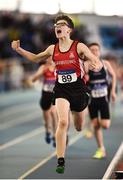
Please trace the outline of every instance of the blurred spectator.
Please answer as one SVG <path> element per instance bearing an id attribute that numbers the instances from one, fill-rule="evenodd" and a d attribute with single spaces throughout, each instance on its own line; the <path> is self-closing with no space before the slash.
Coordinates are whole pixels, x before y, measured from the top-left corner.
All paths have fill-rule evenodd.
<path id="1" fill-rule="evenodd" d="M 20 61 L 18 61 L 15 59 L 14 58 L 11 62 L 10 69 L 10 77 L 11 89 L 21 89 L 23 86 L 24 72 L 23 66 L 20 64 Z"/>
<path id="2" fill-rule="evenodd" d="M 10 63 L 7 59 L 5 62 L 4 71 L 5 83 L 4 81 L 5 87 L 5 91 L 10 91 L 11 89 L 10 75 Z"/>
<path id="3" fill-rule="evenodd" d="M 107 48 L 109 48 L 115 50 L 123 50 L 123 27 L 121 26 L 111 25 L 113 26 L 101 25 L 99 29 L 100 35 L 102 39 L 103 45 Z"/>
<path id="4" fill-rule="evenodd" d="M 0 63 L 0 92 L 3 92 L 5 89 L 5 82 L 4 69 L 5 65 L 3 61 L 2 60 L 1 58 Z"/>

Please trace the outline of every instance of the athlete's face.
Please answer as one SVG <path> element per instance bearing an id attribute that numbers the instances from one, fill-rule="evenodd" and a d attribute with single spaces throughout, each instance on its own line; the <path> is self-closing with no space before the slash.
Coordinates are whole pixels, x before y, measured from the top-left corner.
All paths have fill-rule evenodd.
<path id="1" fill-rule="evenodd" d="M 54 24 L 56 37 L 59 39 L 60 38 L 61 38 L 65 37 L 70 36 L 71 29 L 68 24 L 65 20 L 59 20 L 59 22 L 58 20 L 56 24 Z"/>
<path id="2" fill-rule="evenodd" d="M 100 57 L 100 47 L 95 45 L 94 45 L 90 47 L 89 46 L 90 51 L 97 57 Z"/>

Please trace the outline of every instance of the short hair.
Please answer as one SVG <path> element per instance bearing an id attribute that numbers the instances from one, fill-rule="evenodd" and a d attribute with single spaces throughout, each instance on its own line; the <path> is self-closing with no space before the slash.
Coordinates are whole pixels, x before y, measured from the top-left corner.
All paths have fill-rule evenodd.
<path id="1" fill-rule="evenodd" d="M 100 49 L 100 47 L 99 43 L 95 42 L 88 44 L 88 48 L 89 48 L 93 46 L 98 46 Z"/>
<path id="2" fill-rule="evenodd" d="M 57 23 L 57 21 L 61 20 L 65 20 L 68 24 L 71 29 L 74 29 L 74 24 L 72 20 L 69 16 L 63 14 L 58 16 L 55 18 L 55 23 Z"/>

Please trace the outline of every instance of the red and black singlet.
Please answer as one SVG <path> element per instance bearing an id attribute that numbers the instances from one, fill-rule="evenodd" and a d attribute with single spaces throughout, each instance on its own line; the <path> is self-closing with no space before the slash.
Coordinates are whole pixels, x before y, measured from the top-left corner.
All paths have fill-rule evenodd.
<path id="1" fill-rule="evenodd" d="M 43 90 L 48 92 L 52 92 L 55 84 L 56 79 L 55 72 L 56 71 L 52 71 L 48 68 L 44 71 L 43 78 Z"/>
<path id="2" fill-rule="evenodd" d="M 56 78 L 57 78 L 59 83 L 62 84 L 76 82 L 79 77 L 84 80 L 84 73 L 85 75 L 83 64 L 83 60 L 81 59 L 80 58 L 77 52 L 77 47 L 78 41 L 73 41 L 73 42 L 69 50 L 65 52 L 61 52 L 59 48 L 59 44 L 58 43 L 56 44 L 54 49 L 53 60 L 56 66 Z"/>

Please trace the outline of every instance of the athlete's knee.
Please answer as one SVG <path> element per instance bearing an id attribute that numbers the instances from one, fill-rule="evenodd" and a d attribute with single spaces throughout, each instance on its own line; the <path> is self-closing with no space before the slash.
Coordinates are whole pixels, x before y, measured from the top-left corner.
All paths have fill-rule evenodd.
<path id="1" fill-rule="evenodd" d="M 101 124 L 102 128 L 107 129 L 110 127 L 110 121 L 109 121 L 105 123 L 103 123 Z"/>
<path id="2" fill-rule="evenodd" d="M 52 108 L 50 112 L 53 118 L 57 115 L 56 111 L 53 109 Z"/>
<path id="3" fill-rule="evenodd" d="M 61 120 L 60 120 L 58 124 L 60 128 L 67 128 L 68 127 L 68 123 L 67 120 L 63 119 Z"/>
<path id="4" fill-rule="evenodd" d="M 97 121 L 92 121 L 92 125 L 95 129 L 99 129 L 100 127 L 100 123 Z"/>
<path id="5" fill-rule="evenodd" d="M 51 107 L 50 111 L 51 111 L 52 114 L 56 114 L 56 108 L 55 107 Z"/>

